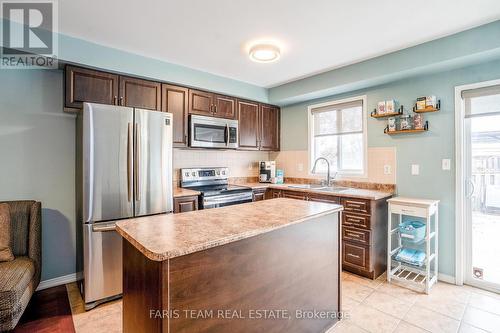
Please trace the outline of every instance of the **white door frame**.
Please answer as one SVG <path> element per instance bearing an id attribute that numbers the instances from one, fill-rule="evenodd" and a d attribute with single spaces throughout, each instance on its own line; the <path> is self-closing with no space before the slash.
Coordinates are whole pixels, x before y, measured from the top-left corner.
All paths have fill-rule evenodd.
<path id="1" fill-rule="evenodd" d="M 455 187 L 455 214 L 456 218 L 455 231 L 455 281 L 457 285 L 463 285 L 466 280 L 467 256 L 466 251 L 468 239 L 466 235 L 465 197 L 465 192 L 466 188 L 464 178 L 465 174 L 464 161 L 465 156 L 464 131 L 464 118 L 465 114 L 464 105 L 462 97 L 462 91 L 466 90 L 475 89 L 496 85 L 500 85 L 500 80 L 487 81 L 458 86 L 455 87 L 455 158 L 456 164 Z M 483 288 L 488 289 L 493 289 L 486 282 Z"/>

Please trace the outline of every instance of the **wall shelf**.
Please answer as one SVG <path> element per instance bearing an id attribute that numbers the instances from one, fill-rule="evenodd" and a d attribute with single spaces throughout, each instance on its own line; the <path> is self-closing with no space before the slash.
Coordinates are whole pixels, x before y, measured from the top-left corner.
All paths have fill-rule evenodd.
<path id="1" fill-rule="evenodd" d="M 413 112 L 418 113 L 423 113 L 436 112 L 440 110 L 440 101 L 439 99 L 435 107 L 428 107 L 424 109 L 417 110 L 416 105 L 413 108 Z"/>
<path id="2" fill-rule="evenodd" d="M 429 125 L 428 126 L 428 121 L 426 121 L 423 129 L 413 129 L 403 130 L 389 131 L 388 126 L 384 129 L 384 133 L 390 135 L 402 134 L 419 133 L 428 131 Z"/>
<path id="3" fill-rule="evenodd" d="M 403 109 L 404 111 L 403 105 L 401 105 L 397 112 L 387 113 L 381 114 L 377 114 L 377 109 L 373 109 L 375 110 L 371 112 L 370 116 L 373 118 L 386 118 L 390 117 L 399 116 L 403 114 Z"/>

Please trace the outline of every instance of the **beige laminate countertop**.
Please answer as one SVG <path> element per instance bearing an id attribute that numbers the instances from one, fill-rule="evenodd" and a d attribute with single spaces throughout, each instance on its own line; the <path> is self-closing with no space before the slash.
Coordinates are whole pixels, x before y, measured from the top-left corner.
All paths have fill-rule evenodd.
<path id="1" fill-rule="evenodd" d="M 173 196 L 174 198 L 178 197 L 193 196 L 197 196 L 201 194 L 199 191 L 192 190 L 179 187 L 175 187 L 173 190 Z"/>
<path id="2" fill-rule="evenodd" d="M 166 214 L 123 220 L 116 223 L 116 231 L 147 257 L 152 260 L 161 261 L 233 242 L 261 234 L 307 220 L 311 218 L 330 214 L 342 210 L 342 206 L 328 203 L 306 201 L 284 198 L 273 199 L 213 209 L 201 210 L 179 214 Z"/>
<path id="3" fill-rule="evenodd" d="M 299 188 L 289 187 L 295 185 L 299 186 L 305 184 L 297 184 L 289 183 L 283 184 L 261 183 L 238 183 L 238 185 L 247 186 L 252 188 L 252 189 L 271 188 L 283 190 L 299 191 L 301 192 L 314 193 L 339 197 L 362 198 L 360 199 L 377 200 L 387 198 L 393 195 L 393 193 L 381 191 L 364 189 L 352 188 L 348 188 L 347 190 L 339 192 L 331 192 L 323 191 L 315 189 Z"/>

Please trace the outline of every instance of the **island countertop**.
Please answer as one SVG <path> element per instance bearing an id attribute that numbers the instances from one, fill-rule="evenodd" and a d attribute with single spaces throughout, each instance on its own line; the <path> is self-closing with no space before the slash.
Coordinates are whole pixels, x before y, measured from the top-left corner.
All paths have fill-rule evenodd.
<path id="1" fill-rule="evenodd" d="M 202 210 L 178 214 L 165 214 L 129 219 L 117 222 L 116 227 L 117 232 L 148 258 L 155 261 L 161 261 L 204 250 L 261 234 L 293 224 L 308 220 L 309 218 L 322 216 L 343 210 L 341 205 L 327 203 L 306 201 L 284 198 L 273 199 L 213 209 Z"/>

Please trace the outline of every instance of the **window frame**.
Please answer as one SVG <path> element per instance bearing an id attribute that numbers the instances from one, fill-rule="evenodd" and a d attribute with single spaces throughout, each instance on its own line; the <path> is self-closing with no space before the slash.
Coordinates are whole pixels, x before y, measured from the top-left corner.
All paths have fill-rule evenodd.
<path id="1" fill-rule="evenodd" d="M 345 169 L 336 171 L 338 176 L 346 176 L 360 178 L 367 178 L 368 169 L 367 166 L 368 165 L 367 161 L 368 157 L 367 150 L 367 111 L 366 112 L 367 104 L 367 95 L 362 95 L 338 100 L 333 100 L 308 106 L 308 174 L 311 176 L 326 176 L 326 172 L 319 172 L 313 173 L 312 171 L 314 160 L 314 123 L 312 110 L 314 109 L 346 103 L 350 102 L 361 101 L 362 103 L 362 124 L 363 146 L 363 169 L 361 172 L 354 170 Z M 341 156 L 340 151 L 341 147 L 338 147 L 339 151 L 338 157 L 339 165 L 341 162 Z"/>

